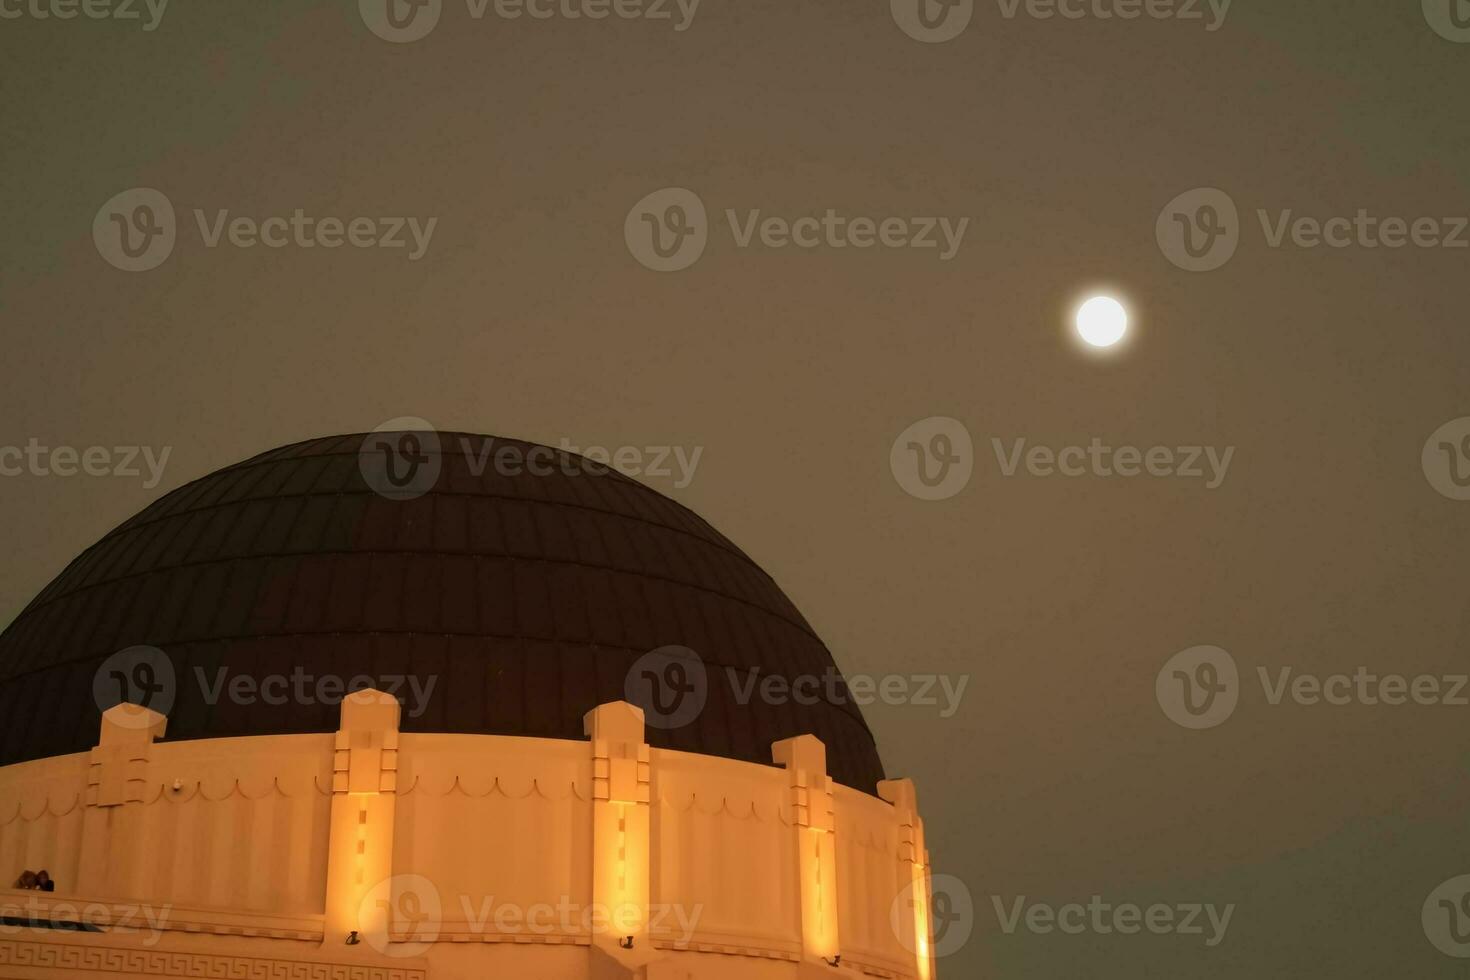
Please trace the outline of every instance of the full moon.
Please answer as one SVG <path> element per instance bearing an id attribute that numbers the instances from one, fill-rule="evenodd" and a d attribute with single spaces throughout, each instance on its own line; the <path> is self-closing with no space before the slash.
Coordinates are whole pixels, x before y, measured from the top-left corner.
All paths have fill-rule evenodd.
<path id="1" fill-rule="evenodd" d="M 1076 328 L 1079 335 L 1088 345 L 1099 348 L 1112 347 L 1121 341 L 1128 329 L 1128 312 L 1120 302 L 1108 296 L 1096 296 L 1083 303 L 1076 315 Z"/>

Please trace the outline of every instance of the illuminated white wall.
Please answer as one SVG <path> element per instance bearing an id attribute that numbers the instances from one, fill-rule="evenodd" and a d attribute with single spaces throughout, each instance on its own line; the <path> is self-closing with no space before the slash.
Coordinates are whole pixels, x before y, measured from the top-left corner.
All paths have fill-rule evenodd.
<path id="1" fill-rule="evenodd" d="M 94 751 L 0 768 L 0 877 L 7 886 L 24 869 L 47 868 L 59 885 L 53 894 L 0 889 L 0 904 L 50 918 L 86 916 L 115 926 L 97 935 L 30 929 L 0 931 L 0 976 L 85 976 L 85 962 L 112 962 L 117 976 L 181 976 L 163 953 L 213 969 L 247 970 L 272 960 L 303 964 L 304 976 L 334 978 L 369 965 L 391 977 L 475 979 L 500 970 L 524 978 L 643 977 L 649 980 L 754 980 L 816 976 L 930 977 L 924 914 L 900 900 L 928 871 L 910 784 L 884 782 L 881 799 L 832 783 L 825 775 L 825 748 L 809 735 L 777 744 L 779 768 L 647 747 L 638 709 L 616 702 L 588 714 L 589 740 L 397 733 L 397 706 L 368 691 L 345 704 L 342 732 L 159 743 L 163 720 L 114 708 Z M 626 929 L 588 926 L 586 909 L 634 901 L 645 918 Z M 168 915 L 156 932 L 115 928 L 141 905 Z M 573 908 L 572 922 L 523 919 L 529 909 Z"/>

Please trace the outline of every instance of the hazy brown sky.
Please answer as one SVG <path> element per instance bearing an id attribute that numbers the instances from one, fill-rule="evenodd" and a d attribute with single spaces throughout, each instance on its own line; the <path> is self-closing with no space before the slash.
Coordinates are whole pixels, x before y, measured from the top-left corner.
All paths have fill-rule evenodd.
<path id="1" fill-rule="evenodd" d="M 0 445 L 172 447 L 163 478 L 17 475 L 0 478 L 6 544 L 0 595 L 8 619 L 84 547 L 168 489 L 271 446 L 415 415 L 440 426 L 559 444 L 703 448 L 692 482 L 644 478 L 709 519 L 773 574 L 852 673 L 969 676 L 957 714 L 913 704 L 866 709 L 890 774 L 916 779 L 938 870 L 962 878 L 973 898 L 975 936 L 940 968 L 948 977 L 1452 977 L 1465 968 L 1427 941 L 1419 910 L 1436 885 L 1470 871 L 1470 706 L 1270 704 L 1256 672 L 1464 674 L 1470 504 L 1435 492 L 1420 461 L 1431 432 L 1470 413 L 1469 247 L 1272 247 L 1258 215 L 1436 218 L 1447 235 L 1470 211 L 1470 46 L 1436 34 L 1419 0 L 1294 3 L 1235 0 L 1223 21 L 1156 19 L 1039 18 L 980 0 L 964 33 L 941 44 L 909 38 L 884 2 L 702 0 L 684 31 L 672 20 L 472 17 L 463 0 L 445 0 L 438 27 L 410 44 L 375 37 L 353 2 L 170 2 L 159 21 L 37 19 L 15 0 L 0 23 L 1 319 L 7 350 Z M 1223 942 L 1182 935 L 1006 934 L 994 904 L 1083 902 L 1236 905 Z M 1111 446 L 1235 447 L 1225 479 L 1004 474 L 993 445 L 1087 446 L 1094 437 Z M 438 219 L 426 249 L 208 246 L 193 212 L 207 215 Z M 958 249 L 741 246 L 725 218 L 823 216 L 830 207 L 845 217 L 970 219 Z M 1200 643 L 1224 647 L 1241 667 L 1240 707 L 1218 728 L 1190 732 L 1167 719 L 1154 680 L 1170 656 Z M 708 210 L 708 247 L 689 269 L 654 273 L 630 255 L 623 226 L 636 201 L 669 186 L 690 189 Z M 178 215 L 174 251 L 151 272 L 114 269 L 94 246 L 93 219 L 111 197 L 136 186 L 160 190 Z M 1222 189 L 1239 209 L 1239 250 L 1221 269 L 1189 273 L 1169 261 L 1154 235 L 1164 205 L 1202 186 Z M 940 502 L 911 497 L 890 472 L 890 445 L 911 424 L 935 415 L 960 420 L 974 440 L 973 477 Z M 1127 348 L 1102 358 L 1084 354 L 1068 334 L 1070 306 L 1102 284 L 1125 296 L 1135 316 Z"/>

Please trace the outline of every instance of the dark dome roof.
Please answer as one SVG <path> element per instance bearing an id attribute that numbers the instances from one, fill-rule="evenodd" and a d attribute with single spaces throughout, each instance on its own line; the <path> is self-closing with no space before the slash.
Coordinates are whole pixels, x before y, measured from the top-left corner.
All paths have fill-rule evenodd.
<path id="1" fill-rule="evenodd" d="M 366 434 L 323 438 L 273 450 L 190 483 L 158 500 L 79 556 L 0 635 L 0 765 L 89 749 L 99 737 L 100 709 L 94 686 L 101 664 L 122 649 L 144 644 L 164 650 L 176 675 L 167 739 L 335 731 L 339 708 L 318 698 L 235 699 L 205 695 L 224 677 L 308 676 L 437 679 L 419 716 L 403 711 L 402 730 L 582 738 L 582 716 L 596 704 L 625 698 L 625 680 L 638 658 L 667 644 L 689 647 L 707 664 L 707 703 L 694 719 L 675 727 L 648 726 L 648 742 L 657 746 L 770 764 L 772 741 L 809 732 L 825 742 L 834 779 L 871 793 L 884 774 L 872 736 L 852 700 L 820 686 L 818 704 L 770 703 L 735 690 L 728 667 L 746 684 L 752 667 L 763 676 L 835 675 L 832 655 L 769 576 L 698 515 L 635 481 L 565 452 L 487 436 L 423 433 L 426 446 L 438 441 L 439 474 L 419 497 L 392 500 L 369 487 L 372 469 L 359 463 Z M 491 452 L 541 453 L 541 475 L 483 463 Z"/>

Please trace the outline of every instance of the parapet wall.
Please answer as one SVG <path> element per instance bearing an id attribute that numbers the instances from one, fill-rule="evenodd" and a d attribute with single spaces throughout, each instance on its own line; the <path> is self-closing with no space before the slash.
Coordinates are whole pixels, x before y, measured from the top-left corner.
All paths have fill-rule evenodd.
<path id="1" fill-rule="evenodd" d="M 0 928 L 0 976 L 86 976 L 86 968 L 43 965 L 115 954 L 143 957 L 138 975 L 175 976 L 144 955 L 160 949 L 207 956 L 211 936 L 220 955 L 304 964 L 302 976 L 332 976 L 339 965 L 425 977 L 475 977 L 480 954 L 560 965 L 548 975 L 654 977 L 797 976 L 820 964 L 826 974 L 928 979 L 927 859 L 911 783 L 882 783 L 883 800 L 833 783 L 825 772 L 825 748 L 808 735 L 772 747 L 780 768 L 648 747 L 639 710 L 618 701 L 588 713 L 588 741 L 397 732 L 397 703 L 376 692 L 361 692 L 344 702 L 342 729 L 334 735 L 265 736 L 165 743 L 161 716 L 125 704 L 108 712 L 96 750 L 0 768 L 0 884 L 9 885 L 23 869 L 47 869 L 58 886 L 53 894 L 0 889 L 3 914 L 24 919 L 91 921 L 104 931 L 78 934 L 25 926 Z"/>

